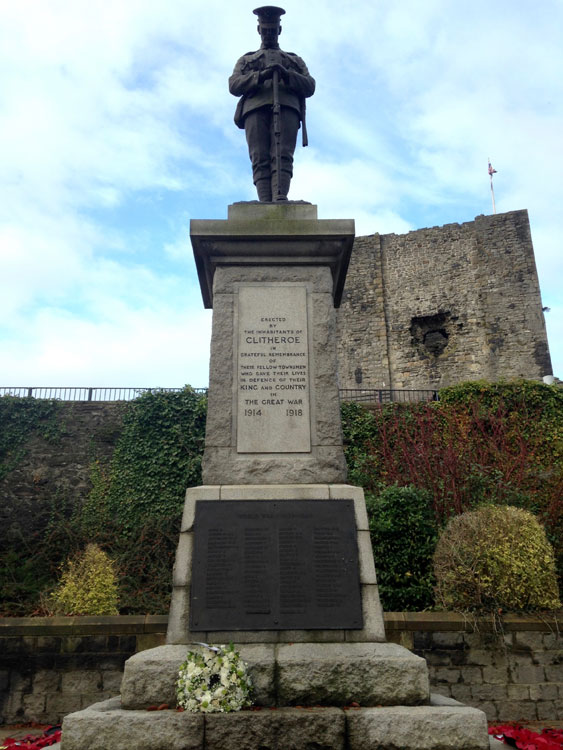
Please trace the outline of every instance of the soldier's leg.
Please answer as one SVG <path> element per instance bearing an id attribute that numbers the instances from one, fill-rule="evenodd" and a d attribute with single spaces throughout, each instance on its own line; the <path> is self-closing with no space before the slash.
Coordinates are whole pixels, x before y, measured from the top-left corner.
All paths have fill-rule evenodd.
<path id="1" fill-rule="evenodd" d="M 278 183 L 278 178 L 276 170 L 275 140 L 272 133 L 271 159 L 272 161 L 272 192 L 273 200 L 287 200 L 287 196 L 293 171 L 293 156 L 295 149 L 300 120 L 299 114 L 293 108 L 281 106 L 281 141 L 280 145 L 281 157 L 281 174 Z"/>
<path id="2" fill-rule="evenodd" d="M 253 181 L 257 188 L 258 198 L 261 202 L 272 202 L 271 183 L 270 146 L 270 126 L 271 114 L 268 108 L 261 108 L 246 115 L 244 123 L 246 136 L 253 173 Z"/>

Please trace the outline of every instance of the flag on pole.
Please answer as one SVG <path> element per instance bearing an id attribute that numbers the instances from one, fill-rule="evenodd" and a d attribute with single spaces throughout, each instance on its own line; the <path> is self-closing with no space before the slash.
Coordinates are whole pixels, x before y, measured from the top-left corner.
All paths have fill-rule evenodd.
<path id="1" fill-rule="evenodd" d="M 493 175 L 498 171 L 493 168 L 489 157 L 488 162 L 488 173 L 490 177 L 490 183 L 492 202 L 493 210 L 493 214 L 496 214 L 496 209 L 494 192 L 493 183 Z"/>

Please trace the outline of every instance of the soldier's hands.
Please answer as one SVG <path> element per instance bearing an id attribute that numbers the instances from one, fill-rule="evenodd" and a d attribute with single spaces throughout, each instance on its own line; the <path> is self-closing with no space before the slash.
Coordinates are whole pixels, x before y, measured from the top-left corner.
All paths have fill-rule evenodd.
<path id="1" fill-rule="evenodd" d="M 276 64 L 272 65 L 270 69 L 272 70 L 272 76 L 274 71 L 278 72 L 280 79 L 287 83 L 289 79 L 289 72 L 287 68 L 277 62 Z"/>
<path id="2" fill-rule="evenodd" d="M 289 72 L 287 68 L 280 64 L 277 63 L 269 67 L 264 70 L 260 71 L 259 76 L 259 82 L 261 83 L 273 77 L 274 71 L 277 71 L 280 79 L 287 83 L 289 79 Z"/>

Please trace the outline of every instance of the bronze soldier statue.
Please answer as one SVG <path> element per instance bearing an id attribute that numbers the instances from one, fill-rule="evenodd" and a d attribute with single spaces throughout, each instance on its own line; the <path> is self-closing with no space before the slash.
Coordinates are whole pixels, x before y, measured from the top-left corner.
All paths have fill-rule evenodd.
<path id="1" fill-rule="evenodd" d="M 279 48 L 278 37 L 281 32 L 280 17 L 286 13 L 284 9 L 273 6 L 263 6 L 252 11 L 258 16 L 258 31 L 262 40 L 260 50 L 243 55 L 237 62 L 229 81 L 229 91 L 236 96 L 240 96 L 235 115 L 235 122 L 238 127 L 245 129 L 254 180 L 260 202 L 286 201 L 293 170 L 293 158 L 299 127 L 302 122 L 303 147 L 307 145 L 305 118 L 305 99 L 314 93 L 316 83 L 310 75 L 303 60 L 295 54 L 285 52 Z"/>

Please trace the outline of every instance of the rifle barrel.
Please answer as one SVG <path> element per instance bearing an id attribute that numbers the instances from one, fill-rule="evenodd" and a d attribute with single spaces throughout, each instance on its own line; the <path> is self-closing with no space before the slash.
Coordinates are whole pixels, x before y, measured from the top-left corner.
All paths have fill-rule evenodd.
<path id="1" fill-rule="evenodd" d="M 275 148 L 276 184 L 276 199 L 280 194 L 281 157 L 281 110 L 279 96 L 279 73 L 276 69 L 273 74 L 273 117 Z"/>

